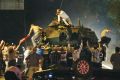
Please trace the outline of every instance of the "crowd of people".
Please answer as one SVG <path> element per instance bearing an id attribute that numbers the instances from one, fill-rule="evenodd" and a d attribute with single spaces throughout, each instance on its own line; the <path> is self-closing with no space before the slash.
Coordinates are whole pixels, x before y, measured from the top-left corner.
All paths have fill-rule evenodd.
<path id="1" fill-rule="evenodd" d="M 88 42 L 86 43 L 86 47 L 83 43 L 83 41 L 82 40 L 80 45 L 72 46 L 69 44 L 65 46 L 45 44 L 41 45 L 38 45 L 34 47 L 32 46 L 27 46 L 23 52 L 24 53 L 20 53 L 19 49 L 16 49 L 16 45 L 7 45 L 2 39 L 0 46 L 0 70 L 1 74 L 4 73 L 5 73 L 5 76 L 6 80 L 10 80 L 8 79 L 7 79 L 9 75 L 7 74 L 11 74 L 12 75 L 13 73 L 17 74 L 18 78 L 19 78 L 18 80 L 23 80 L 19 77 L 23 75 L 22 74 L 24 71 L 24 75 L 28 76 L 29 80 L 32 80 L 32 76 L 36 71 L 40 71 L 44 69 L 50 68 L 50 66 L 58 65 L 56 66 L 61 67 L 66 67 L 72 69 L 74 65 L 75 62 L 79 59 L 83 57 L 82 54 L 87 51 L 88 51 L 89 49 L 90 53 L 84 54 L 89 61 L 97 68 L 101 68 L 101 62 L 104 61 L 105 55 L 106 53 L 104 49 L 102 48 L 105 46 L 102 46 L 99 44 L 92 47 L 90 47 Z M 23 54 L 24 58 L 20 58 L 19 54 Z M 21 66 L 19 69 L 18 66 Z M 20 61 L 21 59 L 21 63 Z"/>
<path id="2" fill-rule="evenodd" d="M 101 68 L 101 64 L 103 60 L 104 62 L 106 55 L 106 45 L 108 48 L 108 45 L 111 39 L 108 37 L 106 35 L 107 32 L 110 32 L 110 30 L 106 29 L 101 32 L 101 41 L 95 44 L 94 46 L 90 47 L 89 45 L 89 41 L 84 42 L 81 38 L 81 44 L 77 44 L 74 46 L 71 45 L 73 44 L 68 43 L 65 46 L 61 45 L 53 45 L 48 43 L 50 42 L 43 44 L 37 44 L 36 42 L 36 38 L 40 38 L 41 40 L 41 32 L 43 29 L 37 25 L 31 24 L 31 27 L 29 32 L 27 36 L 20 40 L 19 44 L 17 46 L 12 44 L 13 45 L 8 44 L 3 40 L 0 41 L 0 75 L 4 74 L 6 80 L 12 80 L 13 78 L 16 80 L 22 80 L 23 72 L 25 76 L 28 76 L 28 80 L 32 80 L 32 75 L 37 71 L 42 71 L 42 69 L 46 69 L 51 67 L 52 66 L 56 65 L 59 67 L 66 67 L 72 69 L 74 65 L 75 62 L 79 59 L 84 57 L 88 59 L 88 61 L 92 62 L 92 63 L 95 67 L 96 68 Z M 57 9 L 58 22 L 60 22 L 61 17 L 63 21 L 67 26 L 71 27 L 72 23 L 69 17 L 63 10 Z M 33 46 L 25 46 L 25 48 L 22 53 L 19 50 L 20 45 L 27 40 L 30 36 L 33 31 L 34 33 L 34 34 L 31 39 L 33 44 Z M 113 55 L 113 56 L 111 59 L 112 64 L 113 64 L 117 61 L 114 59 L 115 55 Z M 116 48 L 116 54 L 120 52 Z M 22 56 L 24 57 L 20 57 L 20 54 L 24 55 Z M 120 67 L 120 62 L 119 65 Z M 84 53 L 86 54 L 83 54 Z"/>

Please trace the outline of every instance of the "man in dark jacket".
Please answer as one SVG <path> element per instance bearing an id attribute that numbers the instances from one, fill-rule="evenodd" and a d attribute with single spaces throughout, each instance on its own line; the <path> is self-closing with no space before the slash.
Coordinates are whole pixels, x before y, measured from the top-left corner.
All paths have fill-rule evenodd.
<path id="1" fill-rule="evenodd" d="M 116 47 L 115 50 L 115 54 L 111 54 L 113 55 L 111 57 L 110 60 L 113 66 L 113 70 L 120 70 L 120 47 Z"/>

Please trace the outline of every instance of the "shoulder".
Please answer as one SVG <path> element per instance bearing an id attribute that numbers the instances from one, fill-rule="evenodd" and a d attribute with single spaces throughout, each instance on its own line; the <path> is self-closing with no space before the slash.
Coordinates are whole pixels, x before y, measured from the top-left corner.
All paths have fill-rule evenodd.
<path id="1" fill-rule="evenodd" d="M 111 56 L 112 57 L 114 57 L 118 54 L 113 53 Z"/>
<path id="2" fill-rule="evenodd" d="M 34 26 L 31 26 L 30 29 L 33 29 Z"/>

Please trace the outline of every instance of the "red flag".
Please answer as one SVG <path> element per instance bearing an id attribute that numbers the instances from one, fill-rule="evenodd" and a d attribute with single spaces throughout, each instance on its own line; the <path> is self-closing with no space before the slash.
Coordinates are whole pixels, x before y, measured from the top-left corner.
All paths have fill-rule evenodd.
<path id="1" fill-rule="evenodd" d="M 20 40 L 19 44 L 21 44 L 27 40 L 30 36 L 31 35 L 28 35 L 26 36 Z"/>

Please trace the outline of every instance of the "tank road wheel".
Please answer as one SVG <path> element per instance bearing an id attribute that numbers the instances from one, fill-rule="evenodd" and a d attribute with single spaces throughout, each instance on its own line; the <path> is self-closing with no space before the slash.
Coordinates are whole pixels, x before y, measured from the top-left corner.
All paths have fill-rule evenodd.
<path id="1" fill-rule="evenodd" d="M 86 60 L 78 60 L 76 63 L 76 64 L 75 68 L 77 72 L 81 77 L 85 77 L 89 76 L 91 72 L 91 68 L 90 63 Z"/>

